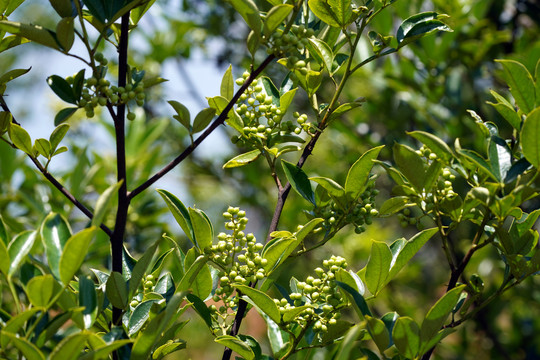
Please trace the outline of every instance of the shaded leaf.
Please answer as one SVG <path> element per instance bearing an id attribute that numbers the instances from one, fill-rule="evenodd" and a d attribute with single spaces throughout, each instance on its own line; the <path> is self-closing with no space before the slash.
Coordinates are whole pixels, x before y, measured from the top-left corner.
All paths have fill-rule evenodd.
<path id="1" fill-rule="evenodd" d="M 9 243 L 8 250 L 9 258 L 11 261 L 9 267 L 8 274 L 13 275 L 18 269 L 21 264 L 24 260 L 34 244 L 36 237 L 36 231 L 27 230 L 19 234 Z"/>
<path id="2" fill-rule="evenodd" d="M 114 271 L 109 275 L 106 284 L 106 293 L 107 297 L 113 306 L 120 309 L 124 309 L 127 307 L 128 299 L 128 291 L 126 282 L 123 277 L 121 273 Z"/>
<path id="3" fill-rule="evenodd" d="M 511 93 L 515 100 L 518 107 L 526 114 L 530 113 L 535 107 L 536 98 L 535 91 L 535 85 L 531 75 L 524 65 L 514 60 L 494 60 L 502 65 L 504 72 L 504 77 L 510 88 Z"/>
<path id="4" fill-rule="evenodd" d="M 257 160 L 261 153 L 260 149 L 256 149 L 236 156 L 228 161 L 223 165 L 223 168 L 231 168 L 243 166 L 248 164 L 256 160 Z"/>
<path id="5" fill-rule="evenodd" d="M 45 219 L 40 229 L 40 233 L 45 247 L 49 267 L 53 275 L 58 279 L 60 279 L 59 265 L 64 246 L 72 234 L 68 222 L 62 215 L 55 213 L 50 213 Z"/>
<path id="6" fill-rule="evenodd" d="M 315 205 L 315 199 L 311 184 L 307 176 L 302 169 L 295 165 L 282 159 L 282 164 L 285 174 L 293 189 L 305 199 L 309 201 Z"/>
<path id="7" fill-rule="evenodd" d="M 235 288 L 252 300 L 255 305 L 276 323 L 281 323 L 281 318 L 279 310 L 273 299 L 261 291 L 250 287 L 245 285 L 237 284 L 232 284 Z"/>
<path id="8" fill-rule="evenodd" d="M 417 323 L 411 317 L 399 317 L 396 322 L 393 329 L 392 335 L 394 343 L 400 354 L 408 358 L 415 358 L 418 354 L 420 343 L 420 329 Z"/>
<path id="9" fill-rule="evenodd" d="M 352 199 L 356 199 L 365 191 L 370 174 L 374 164 L 373 159 L 374 161 L 384 146 L 380 146 L 371 149 L 365 152 L 351 167 L 348 172 L 345 184 L 345 192 L 350 195 Z"/>
<path id="10" fill-rule="evenodd" d="M 56 75 L 51 75 L 47 80 L 47 82 L 50 87 L 55 93 L 59 97 L 66 102 L 73 104 L 76 104 L 78 99 L 75 96 L 75 94 L 71 86 L 67 81 L 67 80 L 61 77 Z"/>
<path id="11" fill-rule="evenodd" d="M 237 337 L 229 335 L 222 335 L 215 338 L 214 341 L 223 345 L 229 348 L 237 353 L 247 360 L 254 360 L 255 356 L 251 348 L 245 343 Z"/>
<path id="12" fill-rule="evenodd" d="M 190 218 L 189 213 L 187 209 L 181 201 L 175 196 L 169 192 L 165 190 L 161 189 L 157 189 L 157 191 L 162 197 L 165 201 L 169 209 L 180 226 L 188 238 L 194 243 L 194 238 L 193 229 Z"/>
<path id="13" fill-rule="evenodd" d="M 234 94 L 234 81 L 232 73 L 232 65 L 229 65 L 222 79 L 220 87 L 220 93 L 222 97 L 229 101 L 233 98 Z M 217 109 L 216 110 L 217 114 L 222 112 Z"/>
<path id="14" fill-rule="evenodd" d="M 293 5 L 287 4 L 281 4 L 274 6 L 268 11 L 263 27 L 263 33 L 268 39 L 274 32 L 289 15 L 293 9 Z"/>
<path id="15" fill-rule="evenodd" d="M 79 108 L 70 107 L 69 108 L 65 108 L 59 111 L 56 115 L 54 121 L 54 125 L 57 126 L 62 124 L 68 120 L 78 109 Z"/>
<path id="16" fill-rule="evenodd" d="M 192 133 L 197 133 L 204 130 L 210 123 L 214 117 L 216 111 L 215 109 L 210 107 L 202 110 L 196 115 L 194 120 L 193 122 Z"/>
<path id="17" fill-rule="evenodd" d="M 59 262 L 59 273 L 61 282 L 66 286 L 76 273 L 82 264 L 90 246 L 90 244 L 98 229 L 94 227 L 90 227 L 79 232 L 71 236 L 66 243 Z"/>
<path id="18" fill-rule="evenodd" d="M 4 329 L 2 331 L 2 335 L 9 339 L 10 343 L 18 349 L 24 356 L 27 360 L 45 360 L 44 354 L 33 344 L 24 338 L 12 333 L 8 332 Z"/>
<path id="19" fill-rule="evenodd" d="M 531 164 L 537 168 L 540 168 L 540 106 L 531 112 L 530 113 L 525 120 L 521 132 L 521 140 L 523 152 L 525 157 Z"/>

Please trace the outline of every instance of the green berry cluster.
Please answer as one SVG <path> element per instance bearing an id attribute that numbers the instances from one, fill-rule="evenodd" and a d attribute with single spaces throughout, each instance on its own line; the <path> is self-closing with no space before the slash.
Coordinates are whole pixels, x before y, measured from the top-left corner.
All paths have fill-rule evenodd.
<path id="1" fill-rule="evenodd" d="M 297 292 L 294 292 L 289 295 L 291 302 L 286 299 L 274 299 L 274 301 L 279 308 L 281 314 L 292 311 L 297 307 L 308 305 L 293 321 L 284 325 L 290 330 L 299 325 L 304 327 L 313 325 L 313 330 L 320 335 L 324 334 L 328 329 L 328 325 L 334 325 L 340 317 L 340 307 L 345 301 L 337 286 L 336 277 L 339 270 L 347 268 L 347 263 L 345 259 L 339 256 L 332 255 L 331 258 L 323 261 L 323 268 L 320 267 L 315 269 L 316 277 L 308 276 L 304 282 L 299 282 L 296 284 Z"/>
<path id="2" fill-rule="evenodd" d="M 212 305 L 209 307 L 213 317 L 217 319 L 220 318 L 224 321 L 231 315 L 230 309 L 235 308 L 238 304 L 239 299 L 233 296 L 233 283 L 248 285 L 253 282 L 263 279 L 266 275 L 264 268 L 268 260 L 261 258 L 260 253 L 263 247 L 262 243 L 257 243 L 255 237 L 252 233 L 246 234 L 244 232 L 248 219 L 245 212 L 236 207 L 230 207 L 222 214 L 226 220 L 225 227 L 231 233 L 218 233 L 218 243 L 209 248 L 205 249 L 205 252 L 213 262 L 221 268 L 218 275 L 220 280 L 219 285 L 213 296 L 213 300 L 217 303 L 221 303 L 221 306 Z"/>
<path id="3" fill-rule="evenodd" d="M 280 133 L 293 133 L 299 135 L 303 131 L 309 134 L 315 129 L 311 123 L 307 121 L 307 115 L 296 112 L 293 115 L 295 122 L 291 121 L 283 121 L 284 113 L 278 106 L 273 103 L 271 96 L 267 95 L 263 88 L 262 84 L 258 83 L 253 86 L 249 86 L 239 100 L 236 110 L 243 120 L 243 135 L 233 136 L 230 141 L 241 146 L 257 143 L 265 145 L 271 136 Z M 248 72 L 244 72 L 243 76 L 235 81 L 237 85 L 242 86 L 250 74 Z"/>
<path id="4" fill-rule="evenodd" d="M 282 57 L 287 56 L 286 65 L 290 70 L 297 70 L 304 75 L 307 74 L 308 70 L 306 66 L 306 62 L 302 60 L 305 46 L 310 42 L 307 40 L 315 34 L 314 30 L 303 25 L 293 25 L 289 32 L 285 34 L 281 31 L 274 32 L 270 39 L 263 38 L 263 41 L 268 45 L 267 53 L 275 55 L 277 57 Z"/>
<path id="5" fill-rule="evenodd" d="M 132 300 L 130 303 L 131 308 L 134 308 L 138 306 L 140 302 L 144 299 L 146 294 L 154 291 L 155 285 L 155 279 L 153 275 L 149 274 L 142 281 L 143 288 L 143 292 L 139 292 Z"/>
<path id="6" fill-rule="evenodd" d="M 103 107 L 109 104 L 115 106 L 122 104 L 127 104 L 133 101 L 139 106 L 143 106 L 146 95 L 144 91 L 144 84 L 142 81 L 128 84 L 124 87 L 111 86 L 110 81 L 103 76 L 94 75 L 86 80 L 82 91 L 81 98 L 78 103 L 79 108 L 84 108 L 87 118 L 92 118 L 95 114 L 95 109 L 99 106 Z M 102 53 L 96 53 L 93 58 L 100 64 L 99 68 L 104 69 L 108 62 Z M 126 118 L 129 120 L 135 120 L 135 113 L 129 110 Z M 69 84 L 73 84 L 74 77 L 65 78 Z"/>
<path id="7" fill-rule="evenodd" d="M 365 192 L 360 195 L 354 202 L 344 206 L 331 199 L 323 205 L 315 207 L 312 214 L 316 217 L 325 219 L 318 231 L 325 230 L 327 233 L 338 230 L 348 224 L 352 224 L 355 228 L 355 233 L 358 234 L 365 232 L 365 225 L 372 225 L 372 218 L 378 216 L 379 212 L 375 207 L 375 198 L 379 191 L 374 186 L 374 182 L 370 182 Z"/>

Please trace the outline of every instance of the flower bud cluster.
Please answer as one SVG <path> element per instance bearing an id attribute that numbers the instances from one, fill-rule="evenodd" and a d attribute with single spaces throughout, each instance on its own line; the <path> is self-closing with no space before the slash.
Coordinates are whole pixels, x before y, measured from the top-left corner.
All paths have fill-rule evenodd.
<path id="1" fill-rule="evenodd" d="M 298 292 L 294 292 L 289 295 L 291 302 L 286 299 L 273 299 L 279 309 L 281 314 L 291 311 L 300 306 L 309 305 L 290 322 L 284 325 L 290 330 L 299 325 L 302 327 L 313 325 L 313 330 L 320 335 L 324 334 L 328 329 L 328 325 L 335 325 L 340 316 L 340 307 L 344 304 L 345 300 L 337 287 L 336 276 L 338 271 L 347 267 L 346 260 L 341 257 L 332 255 L 331 258 L 323 261 L 323 268 L 320 267 L 315 269 L 316 276 L 309 276 L 302 282 L 298 282 L 296 286 Z"/>
<path id="2" fill-rule="evenodd" d="M 127 104 L 133 101 L 139 106 L 143 106 L 146 95 L 144 91 L 144 84 L 142 81 L 128 84 L 124 87 L 111 86 L 110 82 L 102 76 L 98 76 L 94 75 L 86 80 L 82 91 L 81 98 L 78 103 L 79 107 L 84 109 L 88 118 L 94 117 L 95 113 L 95 108 L 109 104 L 115 106 L 122 104 Z M 100 53 L 96 53 L 93 58 L 104 67 L 107 63 L 107 59 Z M 135 112 L 128 111 L 127 116 L 127 120 L 135 120 Z M 71 76 L 66 79 L 68 83 L 73 84 L 74 78 Z"/>
<path id="3" fill-rule="evenodd" d="M 142 293 L 140 292 L 136 295 L 134 297 L 130 303 L 131 308 L 136 308 L 139 304 L 144 298 L 146 294 L 154 291 L 155 287 L 155 279 L 153 275 L 149 274 L 141 281 L 143 286 L 144 291 Z"/>
<path id="4" fill-rule="evenodd" d="M 327 232 L 338 230 L 348 224 L 352 224 L 355 228 L 355 233 L 360 234 L 366 231 L 365 225 L 372 225 L 372 217 L 377 217 L 379 213 L 375 206 L 375 198 L 379 191 L 374 188 L 374 184 L 372 181 L 368 186 L 364 193 L 363 192 L 353 204 L 349 204 L 346 209 L 332 199 L 324 206 L 316 207 L 312 213 L 317 217 L 322 217 L 324 221 L 319 231 L 324 230 Z"/>
<path id="5" fill-rule="evenodd" d="M 270 136 L 281 133 L 293 133 L 299 135 L 303 131 L 309 134 L 314 130 L 313 125 L 309 122 L 306 114 L 300 114 L 296 111 L 293 115 L 295 122 L 291 121 L 283 121 L 284 113 L 277 105 L 273 103 L 272 97 L 265 92 L 260 82 L 253 86 L 249 86 L 246 90 L 240 97 L 236 110 L 241 117 L 244 125 L 243 130 L 243 135 L 234 136 L 230 139 L 233 143 L 242 146 L 249 144 L 257 143 L 265 145 Z M 242 77 L 236 80 L 237 85 L 242 86 L 250 74 L 246 71 Z"/>
<path id="6" fill-rule="evenodd" d="M 277 57 L 282 57 L 287 56 L 286 66 L 291 70 L 297 70 L 304 75 L 309 71 L 303 58 L 303 54 L 305 47 L 309 42 L 309 38 L 315 35 L 314 30 L 303 25 L 293 25 L 288 33 L 283 34 L 283 31 L 277 31 L 272 34 L 270 39 L 263 38 L 263 41 L 268 45 L 267 53 L 275 55 Z"/>
<path id="7" fill-rule="evenodd" d="M 222 214 L 226 220 L 224 227 L 232 233 L 219 233 L 217 237 L 219 241 L 205 251 L 209 255 L 211 260 L 219 266 L 222 270 L 219 271 L 219 286 L 216 290 L 213 296 L 213 301 L 224 304 L 219 307 L 214 305 L 210 306 L 210 310 L 215 318 L 220 317 L 224 320 L 230 314 L 228 310 L 237 307 L 239 299 L 232 296 L 234 289 L 232 286 L 233 283 L 248 285 L 252 282 L 263 279 L 266 275 L 264 268 L 267 262 L 260 254 L 263 247 L 262 243 L 257 243 L 254 235 L 250 233 L 246 235 L 244 232 L 248 219 L 245 212 L 236 207 L 230 207 Z"/>

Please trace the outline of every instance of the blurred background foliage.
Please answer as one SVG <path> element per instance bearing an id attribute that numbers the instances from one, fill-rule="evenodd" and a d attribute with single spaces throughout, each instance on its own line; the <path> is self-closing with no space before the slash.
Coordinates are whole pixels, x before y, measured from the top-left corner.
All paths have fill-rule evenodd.
<path id="1" fill-rule="evenodd" d="M 468 109 L 474 110 L 486 121 L 493 121 L 504 135 L 511 135 L 510 128 L 486 101 L 493 101 L 489 89 L 508 95 L 495 59 L 514 59 L 524 63 L 532 74 L 540 53 L 540 2 L 536 0 L 401 0 L 374 23 L 375 30 L 384 35 L 394 33 L 397 24 L 411 13 L 433 9 L 450 16 L 447 21 L 454 31 L 426 37 L 397 54 L 381 59 L 357 72 L 343 96 L 343 102 L 365 97 L 365 104 L 334 123 L 325 133 L 304 169 L 311 176 L 326 176 L 343 183 L 348 168 L 365 150 L 380 144 L 388 145 L 379 158 L 391 162 L 391 145 L 396 141 L 418 147 L 405 133 L 412 130 L 429 131 L 451 143 L 459 137 L 463 146 L 485 153 L 477 144 L 480 136 Z M 167 83 L 149 93 L 144 117 L 140 116 L 128 128 L 128 177 L 133 185 L 141 183 L 190 144 L 188 134 L 171 117 L 167 100 L 192 101 L 192 115 L 206 104 L 208 84 L 201 83 L 191 70 L 199 59 L 211 60 L 222 74 L 230 63 L 237 77 L 249 66 L 251 59 L 245 57 L 245 41 L 248 31 L 243 21 L 225 1 L 159 0 L 134 32 L 131 65 L 146 70 L 148 76 L 174 77 L 181 84 Z M 276 200 L 276 192 L 263 160 L 238 169 L 222 169 L 222 164 L 241 151 L 229 142 L 232 131 L 223 127 L 205 151 L 196 152 L 162 183 L 187 204 L 194 204 L 208 213 L 217 231 L 223 231 L 221 214 L 228 205 L 241 206 L 251 219 L 248 227 L 261 241 L 265 238 Z M 540 285 L 537 277 L 531 277 L 515 290 L 494 302 L 437 349 L 435 359 L 540 359 L 540 307 Z M 87 220 L 34 170 L 21 154 L 0 142 L 0 213 L 13 232 L 36 227 L 49 211 L 66 214 L 75 228 L 87 226 Z M 112 157 L 112 125 L 105 113 L 84 125 L 73 120 L 68 154 L 62 155 L 53 169 L 74 195 L 91 205 L 116 177 Z M 448 271 L 438 242 L 433 240 L 379 297 L 375 310 L 382 315 L 389 308 L 420 316 L 444 292 Z M 410 238 L 416 231 L 414 226 L 402 228 L 396 218 L 376 220 L 362 235 L 356 235 L 352 228 L 345 228 L 326 246 L 299 259 L 287 267 L 298 279 L 306 276 L 306 271 L 331 254 L 345 256 L 352 269 L 360 269 L 368 259 L 370 238 L 389 242 L 400 237 Z M 142 240 L 155 239 L 165 232 L 181 238 L 182 234 L 153 190 L 135 199 L 129 215 L 128 242 L 131 252 L 136 253 L 148 245 Z M 295 193 L 290 195 L 279 229 L 294 231 L 296 225 L 308 222 L 302 211 L 308 204 Z M 28 109 L 27 105 L 12 108 L 26 128 L 44 122 L 53 123 L 53 115 L 43 119 L 42 114 L 53 114 L 61 106 L 53 102 L 44 102 L 49 108 Z M 471 267 L 483 277 L 487 287 L 502 277 L 504 269 L 495 268 L 497 254 L 487 248 Z M 55 15 L 39 2 L 28 2 L 14 14 L 45 27 Z M 24 58 L 43 50 L 28 44 L 0 56 L 0 74 L 19 65 Z M 49 75 L 32 72 L 9 86 L 18 88 L 7 99 L 15 102 L 16 98 Z M 91 266 L 106 263 L 109 251 L 107 239 L 104 235 L 91 249 Z M 192 358 L 215 358 L 222 347 L 206 349 L 206 340 L 201 338 L 200 349 L 193 343 Z M 391 194 L 392 183 L 381 170 L 376 186 L 382 191 L 376 200 L 380 204 Z M 275 63 L 270 70 L 270 75 L 278 85 L 286 75 L 286 69 Z M 167 91 L 182 85 L 186 99 L 170 99 Z M 454 241 L 459 250 L 460 239 L 470 239 L 471 235 L 465 225 Z M 296 107 L 310 116 L 308 102 L 300 96 Z M 367 40 L 358 57 L 365 57 L 370 53 Z M 260 9 L 271 6 L 266 1 L 257 0 Z M 220 78 L 215 78 L 214 87 L 219 86 Z M 51 94 L 34 94 L 45 98 Z M 334 86 L 329 80 L 323 86 Z"/>

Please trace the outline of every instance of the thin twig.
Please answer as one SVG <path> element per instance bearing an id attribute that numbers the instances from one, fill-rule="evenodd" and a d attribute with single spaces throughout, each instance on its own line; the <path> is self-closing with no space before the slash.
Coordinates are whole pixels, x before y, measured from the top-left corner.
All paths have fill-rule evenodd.
<path id="1" fill-rule="evenodd" d="M 48 181 L 55 187 L 85 215 L 91 220 L 93 217 L 92 211 L 83 204 L 72 194 L 50 173 L 42 165 L 36 158 L 28 154 L 27 155 L 31 160 L 37 168 Z M 2 95 L 0 95 L 0 106 L 5 112 L 12 113 L 6 103 Z M 112 236 L 113 231 L 102 223 L 100 227 L 107 235 Z M 15 119 L 12 115 L 12 123 L 21 126 Z"/>
<path id="2" fill-rule="evenodd" d="M 179 164 L 197 148 L 218 126 L 223 124 L 227 118 L 230 111 L 245 91 L 258 76 L 274 59 L 274 55 L 269 55 L 261 64 L 258 68 L 253 71 L 243 85 L 237 92 L 218 117 L 198 138 L 179 155 L 167 165 L 146 181 L 132 191 L 128 193 L 128 199 L 130 200 L 145 190 L 169 172 Z"/>

